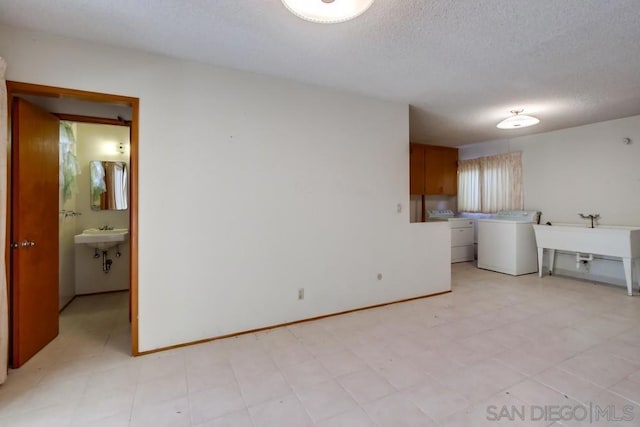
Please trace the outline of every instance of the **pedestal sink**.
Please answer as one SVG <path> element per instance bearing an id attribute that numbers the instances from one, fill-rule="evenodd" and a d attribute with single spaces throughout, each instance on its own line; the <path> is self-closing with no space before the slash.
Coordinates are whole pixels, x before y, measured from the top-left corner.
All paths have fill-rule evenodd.
<path id="1" fill-rule="evenodd" d="M 74 240 L 76 244 L 84 244 L 92 248 L 104 251 L 123 243 L 126 239 L 128 234 L 128 229 L 115 229 L 107 230 L 95 228 L 90 228 L 83 231 L 82 234 L 75 235 Z"/>

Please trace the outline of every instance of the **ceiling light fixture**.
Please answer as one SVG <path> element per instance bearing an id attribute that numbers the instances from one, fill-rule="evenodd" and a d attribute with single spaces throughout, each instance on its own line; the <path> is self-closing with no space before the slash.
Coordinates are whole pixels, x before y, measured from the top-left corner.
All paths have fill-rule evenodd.
<path id="1" fill-rule="evenodd" d="M 535 125 L 541 121 L 537 118 L 532 116 L 520 114 L 524 111 L 523 109 L 515 110 L 516 109 L 510 111 L 513 115 L 503 120 L 497 124 L 497 128 L 502 129 L 515 129 L 527 127 Z"/>
<path id="2" fill-rule="evenodd" d="M 288 10 L 297 16 L 308 21 L 318 23 L 338 23 L 347 21 L 355 18 L 362 14 L 372 5 L 375 0 L 281 0 Z"/>

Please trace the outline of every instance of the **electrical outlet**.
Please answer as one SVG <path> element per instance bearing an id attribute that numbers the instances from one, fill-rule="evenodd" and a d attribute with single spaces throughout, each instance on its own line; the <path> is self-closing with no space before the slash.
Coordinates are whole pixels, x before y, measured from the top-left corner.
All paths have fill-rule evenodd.
<path id="1" fill-rule="evenodd" d="M 298 291 L 298 300 L 303 300 L 304 298 L 304 288 L 299 288 Z"/>

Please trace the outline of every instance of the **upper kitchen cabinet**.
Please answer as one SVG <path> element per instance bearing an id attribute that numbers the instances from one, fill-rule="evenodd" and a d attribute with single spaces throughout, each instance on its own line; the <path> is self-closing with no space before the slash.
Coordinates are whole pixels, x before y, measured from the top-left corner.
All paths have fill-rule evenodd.
<path id="1" fill-rule="evenodd" d="M 454 148 L 437 146 L 425 146 L 425 194 L 430 195 L 457 195 L 457 173 L 458 149 Z"/>
<path id="2" fill-rule="evenodd" d="M 439 195 L 457 195 L 457 171 L 458 149 L 454 148 L 411 143 L 410 146 L 410 194 Z"/>
<path id="3" fill-rule="evenodd" d="M 424 149 L 425 145 L 412 143 L 410 145 L 410 194 L 418 195 L 425 194 L 425 151 Z"/>

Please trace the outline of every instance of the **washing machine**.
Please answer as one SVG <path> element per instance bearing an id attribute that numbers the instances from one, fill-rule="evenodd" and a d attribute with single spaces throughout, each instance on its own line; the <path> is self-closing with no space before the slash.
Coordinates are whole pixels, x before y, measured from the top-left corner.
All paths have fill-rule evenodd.
<path id="1" fill-rule="evenodd" d="M 514 276 L 538 272 L 537 259 L 537 250 L 533 224 L 539 222 L 540 211 L 500 211 L 493 218 L 477 219 L 478 235 L 478 268 L 509 274 Z"/>

